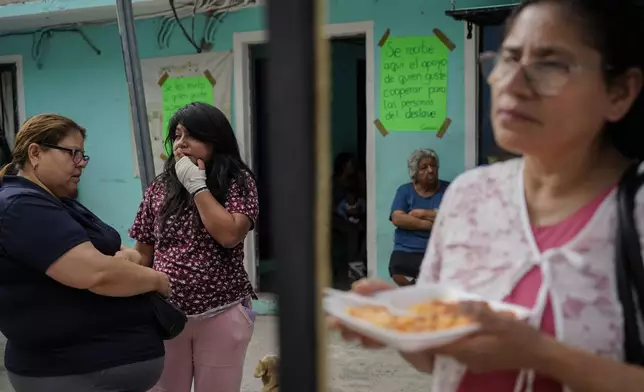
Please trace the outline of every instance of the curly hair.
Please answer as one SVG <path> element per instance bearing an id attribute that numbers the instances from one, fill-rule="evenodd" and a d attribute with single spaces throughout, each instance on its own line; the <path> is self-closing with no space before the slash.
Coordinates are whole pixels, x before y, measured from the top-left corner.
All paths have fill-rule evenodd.
<path id="1" fill-rule="evenodd" d="M 415 180 L 418 173 L 419 165 L 422 160 L 426 158 L 432 158 L 435 160 L 437 169 L 439 166 L 439 159 L 438 155 L 434 150 L 425 148 L 421 148 L 413 151 L 408 160 L 408 166 L 409 174 L 411 181 Z"/>

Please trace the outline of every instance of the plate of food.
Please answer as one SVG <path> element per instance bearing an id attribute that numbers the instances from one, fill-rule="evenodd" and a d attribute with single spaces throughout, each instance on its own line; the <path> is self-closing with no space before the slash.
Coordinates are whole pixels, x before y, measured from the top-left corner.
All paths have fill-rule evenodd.
<path id="1" fill-rule="evenodd" d="M 518 319 L 527 319 L 531 313 L 530 309 L 498 301 L 486 301 L 482 297 L 440 285 L 433 285 L 411 286 L 384 291 L 363 301 L 358 295 L 335 295 L 331 293 L 324 298 L 323 307 L 328 314 L 337 318 L 349 328 L 374 340 L 404 352 L 417 352 L 446 345 L 477 331 L 480 327 L 477 323 L 464 315 L 458 313 L 457 308 L 459 301 L 484 301 L 495 311 L 510 314 Z"/>

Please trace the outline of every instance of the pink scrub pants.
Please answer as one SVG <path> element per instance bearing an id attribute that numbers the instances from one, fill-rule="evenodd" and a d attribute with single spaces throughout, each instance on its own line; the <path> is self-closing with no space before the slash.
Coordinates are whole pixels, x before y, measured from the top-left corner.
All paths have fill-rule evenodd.
<path id="1" fill-rule="evenodd" d="M 177 338 L 165 342 L 166 355 L 163 373 L 158 383 L 150 392 L 190 392 L 194 378 L 194 392 L 239 392 L 241 387 L 244 362 L 247 348 L 253 334 L 254 324 L 248 312 L 242 304 L 237 304 L 215 316 L 201 320 L 195 319 L 189 319 L 184 330 Z"/>

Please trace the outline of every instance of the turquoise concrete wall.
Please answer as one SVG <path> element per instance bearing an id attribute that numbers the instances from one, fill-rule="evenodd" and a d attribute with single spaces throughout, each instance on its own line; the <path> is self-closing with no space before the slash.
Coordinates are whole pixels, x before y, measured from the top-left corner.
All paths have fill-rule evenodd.
<path id="1" fill-rule="evenodd" d="M 98 57 L 77 34 L 56 33 L 48 44 L 42 69 L 37 69 L 31 57 L 31 36 L 0 37 L 0 55 L 22 54 L 24 61 L 24 77 L 27 117 L 42 112 L 57 112 L 73 118 L 88 129 L 87 151 L 92 158 L 80 184 L 80 200 L 118 230 L 125 239 L 141 197 L 140 180 L 134 177 L 128 97 L 117 26 L 87 27 L 84 31 L 103 53 Z M 393 36 L 430 35 L 433 28 L 440 28 L 456 45 L 456 50 L 449 56 L 448 115 L 454 121 L 443 139 L 434 138 L 434 133 L 414 132 L 390 133 L 386 138 L 376 133 L 376 187 L 378 276 L 386 276 L 388 260 L 392 247 L 393 225 L 387 220 L 390 204 L 396 188 L 407 180 L 406 159 L 412 150 L 419 147 L 434 148 L 441 156 L 441 177 L 450 180 L 464 169 L 464 136 L 463 25 L 444 16 L 444 10 L 450 6 L 448 0 L 329 0 L 329 23 L 338 23 L 374 20 L 375 44 L 388 27 Z M 231 50 L 233 32 L 264 29 L 264 9 L 252 8 L 228 16 L 218 29 L 214 50 Z M 137 31 L 141 58 L 160 57 L 192 53 L 190 47 L 176 29 L 169 49 L 159 50 L 156 43 L 157 20 L 137 22 Z M 379 67 L 380 53 L 376 45 L 375 104 L 376 118 L 379 110 Z M 500 4 L 501 0 L 457 1 L 459 8 L 471 5 Z M 59 5 L 67 2 L 61 0 L 53 3 Z M 81 0 L 72 0 L 72 4 L 80 4 Z"/>

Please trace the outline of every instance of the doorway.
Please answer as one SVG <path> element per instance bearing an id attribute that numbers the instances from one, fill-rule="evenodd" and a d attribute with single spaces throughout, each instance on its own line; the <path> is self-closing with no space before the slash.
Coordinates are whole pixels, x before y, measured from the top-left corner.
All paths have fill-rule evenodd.
<path id="1" fill-rule="evenodd" d="M 331 118 L 331 160 L 346 160 L 354 172 L 347 180 L 347 188 L 351 187 L 349 198 L 354 198 L 348 204 L 344 194 L 334 201 L 332 240 L 332 257 L 333 283 L 335 287 L 347 288 L 353 280 L 366 276 L 367 267 L 366 244 L 366 68 L 364 37 L 348 37 L 331 39 L 331 79 L 332 83 Z M 251 144 L 253 170 L 256 174 L 261 213 L 256 224 L 255 236 L 257 257 L 256 268 L 257 288 L 265 293 L 275 293 L 275 262 L 271 241 L 270 228 L 274 218 L 266 206 L 270 205 L 268 175 L 270 171 L 267 147 L 266 130 L 268 119 L 266 96 L 268 56 L 266 44 L 256 44 L 249 47 L 250 62 Z"/>
<path id="2" fill-rule="evenodd" d="M 14 142 L 15 136 L 19 129 L 20 125 L 20 120 L 18 100 L 18 68 L 16 63 L 0 63 L 0 166 L 3 166 L 11 161 L 11 150 Z"/>
<path id="3" fill-rule="evenodd" d="M 358 252 L 350 256 L 336 235 L 332 235 L 332 259 L 328 266 L 342 265 L 342 273 L 336 273 L 336 287 L 350 283 L 349 272 L 353 278 L 363 275 L 372 275 L 376 273 L 375 222 L 375 181 L 375 145 L 373 121 L 374 117 L 373 74 L 373 22 L 368 22 L 326 25 L 326 34 L 330 37 L 332 74 L 331 131 L 331 160 L 340 155 L 350 155 L 355 163 L 356 170 L 362 177 L 362 186 L 357 182 L 360 195 L 366 202 L 357 248 Z M 265 90 L 268 62 L 265 32 L 234 33 L 235 74 L 235 89 L 235 120 L 237 136 L 245 158 L 256 174 L 261 210 L 254 235 L 247 237 L 245 264 L 247 271 L 257 292 L 270 293 L 275 291 L 275 262 L 271 245 L 271 220 L 280 218 L 270 216 L 268 184 L 264 181 L 269 171 L 266 147 L 266 127 L 268 115 L 265 98 L 260 92 Z"/>

